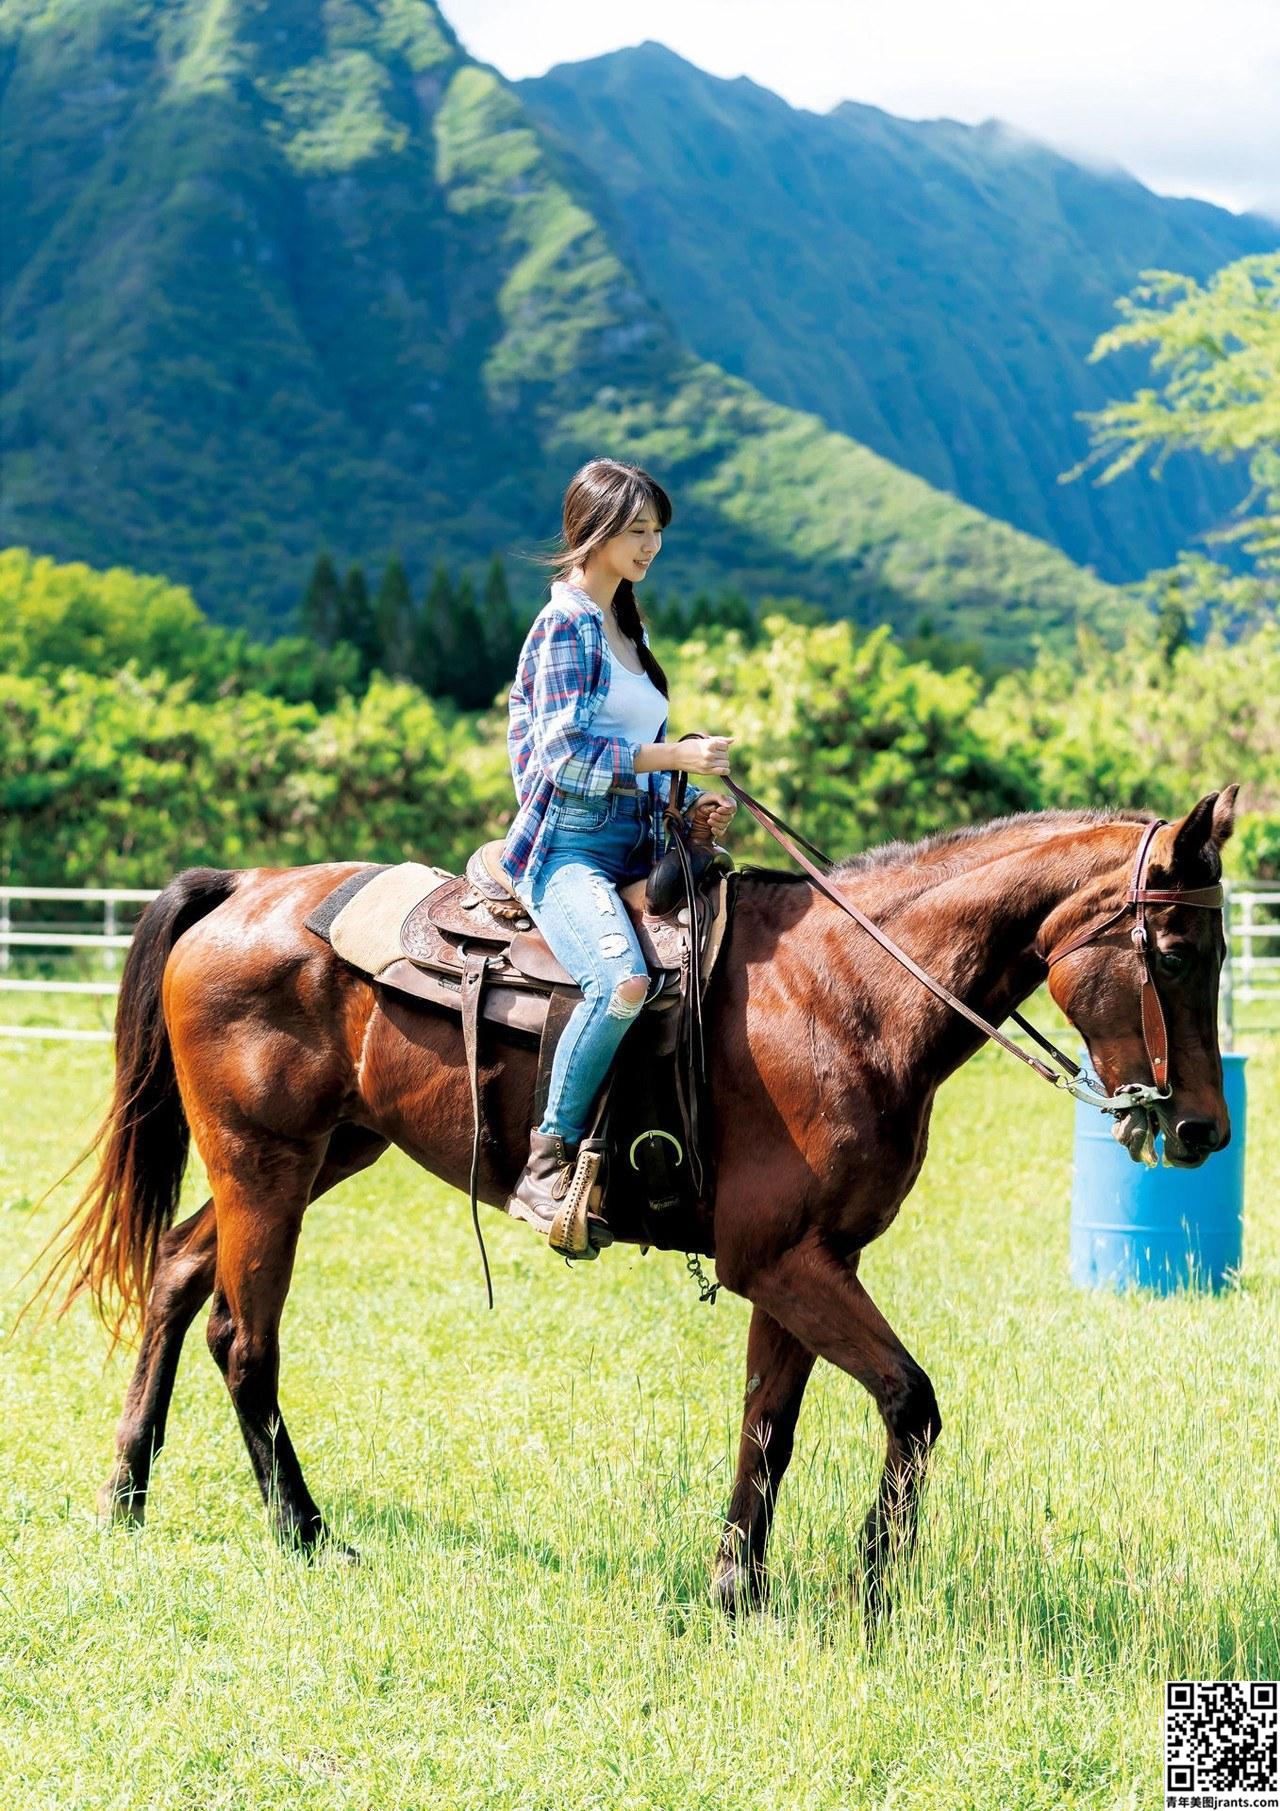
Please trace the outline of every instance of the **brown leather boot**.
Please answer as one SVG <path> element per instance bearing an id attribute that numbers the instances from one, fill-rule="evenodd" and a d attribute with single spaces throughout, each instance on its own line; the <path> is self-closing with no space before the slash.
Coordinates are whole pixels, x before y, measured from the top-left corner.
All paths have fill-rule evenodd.
<path id="1" fill-rule="evenodd" d="M 567 1145 L 562 1134 L 547 1135 L 535 1128 L 530 1131 L 530 1153 L 524 1169 L 507 1202 L 507 1210 L 513 1217 L 526 1220 L 545 1234 L 561 1207 L 572 1177 L 577 1145 Z"/>
<path id="2" fill-rule="evenodd" d="M 612 1242 L 612 1235 L 599 1217 L 587 1215 L 585 1201 L 576 1201 L 572 1195 L 578 1150 L 578 1141 L 567 1144 L 562 1134 L 546 1135 L 534 1127 L 530 1133 L 530 1156 L 506 1204 L 507 1213 L 532 1225 L 562 1255 L 578 1259 L 595 1259 L 600 1246 Z"/>

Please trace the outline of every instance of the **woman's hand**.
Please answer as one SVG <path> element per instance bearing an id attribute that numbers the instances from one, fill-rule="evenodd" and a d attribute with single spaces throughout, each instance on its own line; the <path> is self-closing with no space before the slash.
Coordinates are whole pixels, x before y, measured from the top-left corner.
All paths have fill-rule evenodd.
<path id="1" fill-rule="evenodd" d="M 705 829 L 713 840 L 719 839 L 738 807 L 738 800 L 733 797 L 724 798 L 708 792 L 701 795 L 688 810 L 691 829 L 699 828 L 701 820 L 705 819 Z"/>
<path id="2" fill-rule="evenodd" d="M 688 772 L 705 775 L 729 776 L 730 771 L 728 745 L 736 737 L 691 735 L 680 738 L 674 746 L 679 752 L 679 766 Z"/>

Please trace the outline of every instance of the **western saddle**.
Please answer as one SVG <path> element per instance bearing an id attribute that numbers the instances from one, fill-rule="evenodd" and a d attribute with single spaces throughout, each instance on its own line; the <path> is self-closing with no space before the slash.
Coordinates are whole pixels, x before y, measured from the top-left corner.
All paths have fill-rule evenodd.
<path id="1" fill-rule="evenodd" d="M 667 1248 L 711 1250 L 692 1222 L 702 1218 L 709 1182 L 699 1146 L 699 1098 L 705 1079 L 700 1006 L 726 926 L 733 858 L 713 844 L 692 867 L 684 850 L 669 850 L 649 876 L 619 888 L 650 972 L 650 990 L 596 1098 L 562 1216 L 564 1235 L 552 1245 L 569 1258 L 595 1254 L 586 1247 L 587 1213 L 603 1200 L 602 1168 L 614 1152 L 619 1160 L 609 1167 L 609 1220 L 619 1236 Z M 410 887 L 387 923 L 385 951 L 372 976 L 381 987 L 460 1012 L 474 1119 L 469 1202 L 478 1233 L 476 1182 L 485 1122 L 477 1063 L 480 1020 L 538 1041 L 532 1125 L 543 1118 L 557 1041 L 582 993 L 516 898 L 500 862 L 503 838 L 474 849 L 461 876 L 424 868 L 397 873 L 373 864 L 343 882 L 308 923 L 323 936 L 360 890 L 375 878 Z M 398 945 L 393 930 L 405 898 L 417 900 L 399 925 Z M 613 1087 L 619 1070 L 626 1069 L 625 1086 Z"/>

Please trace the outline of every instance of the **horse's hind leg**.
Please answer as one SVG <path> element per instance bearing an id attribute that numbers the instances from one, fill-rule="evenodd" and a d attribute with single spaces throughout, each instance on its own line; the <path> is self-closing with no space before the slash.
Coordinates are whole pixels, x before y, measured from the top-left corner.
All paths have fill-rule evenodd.
<path id="1" fill-rule="evenodd" d="M 163 1234 L 159 1244 L 154 1275 L 145 1310 L 141 1347 L 116 1434 L 116 1461 L 111 1475 L 98 1494 L 98 1511 L 103 1520 L 142 1525 L 153 1459 L 163 1446 L 166 1422 L 184 1337 L 193 1319 L 213 1288 L 216 1251 L 216 1232 L 212 1201 L 207 1203 L 192 1216 Z"/>
<path id="2" fill-rule="evenodd" d="M 259 1146 L 240 1138 L 233 1166 L 213 1176 L 218 1248 L 213 1304 L 207 1330 L 208 1345 L 231 1395 L 254 1472 L 277 1533 L 284 1544 L 310 1550 L 327 1534 L 320 1513 L 307 1487 L 279 1408 L 278 1391 L 280 1319 L 290 1283 L 301 1224 L 321 1158 L 324 1141 L 263 1138 Z"/>
<path id="3" fill-rule="evenodd" d="M 763 1309 L 753 1308 L 747 1343 L 747 1380 L 737 1471 L 713 1577 L 712 1596 L 728 1613 L 759 1606 L 767 1595 L 766 1550 L 778 1488 L 791 1456 L 796 1423 L 815 1356 Z"/>
<path id="4" fill-rule="evenodd" d="M 112 1474 L 99 1491 L 98 1504 L 102 1519 L 138 1526 L 143 1522 L 152 1465 L 164 1442 L 166 1423 L 183 1342 L 192 1321 L 213 1290 L 217 1255 L 216 1223 L 213 1202 L 208 1200 L 193 1216 L 166 1232 L 159 1242 L 155 1272 L 145 1311 L 141 1347 L 116 1434 L 116 1459 Z M 323 1164 L 310 1192 L 312 1200 L 368 1166 L 388 1148 L 386 1138 L 350 1124 L 341 1124 L 331 1135 Z"/>

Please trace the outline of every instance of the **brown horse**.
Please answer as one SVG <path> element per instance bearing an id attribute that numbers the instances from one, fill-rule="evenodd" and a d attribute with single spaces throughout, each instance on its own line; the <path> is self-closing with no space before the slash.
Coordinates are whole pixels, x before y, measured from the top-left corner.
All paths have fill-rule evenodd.
<path id="1" fill-rule="evenodd" d="M 105 1515 L 140 1523 L 188 1325 L 212 1294 L 208 1342 L 237 1412 L 257 1480 L 281 1538 L 309 1550 L 328 1535 L 280 1416 L 278 1329 L 307 1205 L 396 1145 L 456 1188 L 467 1188 L 472 1120 L 458 1016 L 405 1002 L 364 979 L 303 927 L 303 919 L 358 863 L 237 872 L 194 869 L 177 876 L 142 915 L 121 979 L 114 1098 L 98 1139 L 98 1171 L 63 1230 L 70 1293 L 119 1298 L 121 1318 L 145 1303 L 140 1352 L 117 1435 L 117 1463 L 99 1498 Z M 769 1527 L 810 1370 L 819 1355 L 857 1379 L 874 1397 L 889 1437 L 879 1492 L 863 1526 L 862 1578 L 872 1619 L 886 1606 L 882 1576 L 891 1553 L 913 1544 L 919 1488 L 941 1422 L 932 1385 L 857 1278 L 860 1252 L 889 1226 L 923 1165 L 934 1092 L 984 1041 L 803 876 L 767 869 L 739 873 L 735 908 L 704 1007 L 716 1183 L 711 1240 L 721 1284 L 751 1301 L 745 1408 L 736 1476 L 712 1590 L 727 1610 L 762 1598 Z M 845 859 L 827 879 L 943 982 L 997 1025 L 1046 979 L 1046 955 L 1111 917 L 1094 939 L 1053 965 L 1049 985 L 1109 1089 L 1150 1080 L 1139 1005 L 1139 966 L 1123 915 L 1131 865 L 1147 819 L 1133 812 L 1055 811 L 1014 816 Z M 1229 1139 L 1215 1011 L 1223 944 L 1220 917 L 1173 903 L 1147 909 L 1151 967 L 1167 1022 L 1171 1094 L 1157 1109 L 1169 1161 L 1193 1166 Z M 490 1041 L 484 1071 L 493 1141 L 481 1154 L 479 1194 L 502 1205 L 526 1152 L 536 1053 Z M 1231 786 L 1154 835 L 1148 884 L 1193 889 L 1216 881 L 1236 802 Z M 207 1168 L 213 1196 L 190 1219 L 171 1227 L 191 1135 Z"/>

